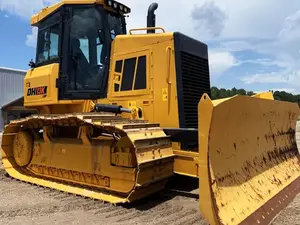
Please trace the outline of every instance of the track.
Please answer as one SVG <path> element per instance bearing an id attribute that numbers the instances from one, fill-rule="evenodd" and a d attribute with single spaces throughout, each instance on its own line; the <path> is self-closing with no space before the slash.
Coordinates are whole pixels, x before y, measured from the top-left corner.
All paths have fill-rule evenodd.
<path id="1" fill-rule="evenodd" d="M 60 224 L 141 224 L 186 224 L 198 224 L 202 225 L 207 224 L 199 212 L 198 199 L 198 188 L 196 180 L 182 177 L 177 178 L 178 183 L 184 185 L 189 184 L 189 187 L 182 187 L 171 182 L 167 190 L 137 202 L 128 206 L 113 206 L 109 204 L 68 194 L 65 193 L 20 182 L 4 176 L 4 172 L 0 167 L 0 194 L 1 198 L 0 205 L 0 225 L 13 224 L 43 224 L 47 225 Z M 286 224 L 294 225 L 299 224 L 300 218 L 300 193 L 289 206 L 274 220 L 273 225 Z M 300 146 L 300 122 L 297 127 L 297 132 L 298 146 Z"/>

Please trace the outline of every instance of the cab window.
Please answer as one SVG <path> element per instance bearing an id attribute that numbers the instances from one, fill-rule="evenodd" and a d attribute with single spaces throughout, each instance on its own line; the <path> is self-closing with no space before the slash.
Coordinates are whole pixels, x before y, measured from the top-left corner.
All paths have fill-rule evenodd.
<path id="1" fill-rule="evenodd" d="M 37 60 L 37 64 L 39 64 L 56 59 L 59 57 L 58 50 L 59 52 L 59 31 L 60 29 L 58 24 L 52 27 L 44 29 L 44 30 L 39 32 L 38 39 L 38 45 Z"/>

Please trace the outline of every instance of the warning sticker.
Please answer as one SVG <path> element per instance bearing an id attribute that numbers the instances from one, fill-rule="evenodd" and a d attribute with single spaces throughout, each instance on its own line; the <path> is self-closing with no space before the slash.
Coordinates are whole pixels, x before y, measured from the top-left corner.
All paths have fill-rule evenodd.
<path id="1" fill-rule="evenodd" d="M 163 88 L 162 91 L 162 101 L 167 101 L 168 99 L 168 89 L 167 88 Z"/>
<path id="2" fill-rule="evenodd" d="M 129 101 L 128 104 L 128 108 L 135 108 L 136 106 L 136 101 Z"/>

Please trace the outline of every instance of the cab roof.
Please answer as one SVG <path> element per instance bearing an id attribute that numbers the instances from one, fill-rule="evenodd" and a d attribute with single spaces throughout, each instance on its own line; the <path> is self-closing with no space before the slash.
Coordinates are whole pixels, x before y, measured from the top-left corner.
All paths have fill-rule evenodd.
<path id="1" fill-rule="evenodd" d="M 131 12 L 130 8 L 116 1 L 112 0 L 61 0 L 61 1 L 57 3 L 47 7 L 43 8 L 40 12 L 36 14 L 31 17 L 31 25 L 34 26 L 36 25 L 42 20 L 55 11 L 59 8 L 64 5 L 70 5 L 89 4 L 95 4 L 104 5 L 105 8 L 111 11 L 115 12 L 119 11 L 120 12 L 121 5 L 123 10 L 125 8 L 127 8 L 126 12 L 125 13 L 122 9 L 121 11 L 122 14 L 126 14 Z M 109 5 L 115 5 L 113 4 L 117 4 L 118 7 L 113 8 L 115 7 Z"/>

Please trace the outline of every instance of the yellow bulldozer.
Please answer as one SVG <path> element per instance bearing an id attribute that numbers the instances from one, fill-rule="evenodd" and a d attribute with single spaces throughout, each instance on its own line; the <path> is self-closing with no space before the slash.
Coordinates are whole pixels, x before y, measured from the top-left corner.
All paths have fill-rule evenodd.
<path id="1" fill-rule="evenodd" d="M 12 121 L 5 128 L 2 139 L 2 162 L 8 175 L 22 181 L 116 204 L 131 202 L 162 190 L 173 175 L 178 174 L 199 179 L 199 199 L 200 211 L 210 224 L 268 224 L 300 191 L 300 175 L 299 154 L 296 143 L 295 128 L 299 113 L 299 104 L 273 100 L 272 92 L 262 93 L 252 96 L 237 96 L 211 101 L 208 50 L 207 45 L 178 32 L 167 32 L 156 25 L 155 12 L 159 4 L 153 2 L 148 9 L 147 27 L 127 31 L 125 17 L 131 12 L 130 8 L 114 0 L 63 0 L 58 3 L 43 9 L 31 18 L 31 24 L 38 28 L 36 59 L 32 60 L 24 81 L 24 107 L 37 109 L 39 114 Z"/>

